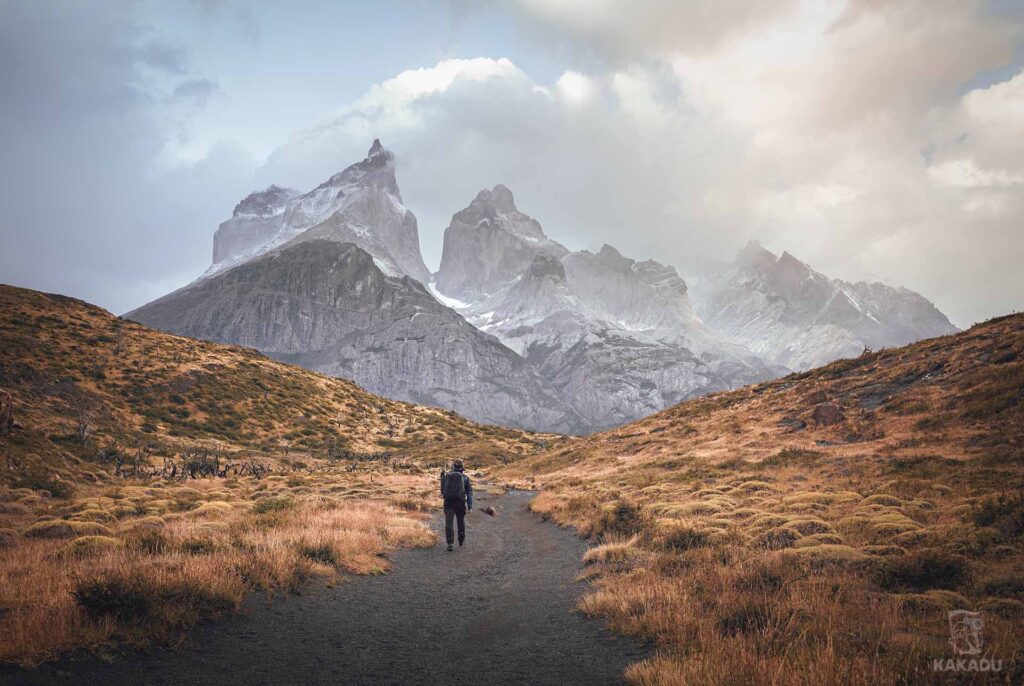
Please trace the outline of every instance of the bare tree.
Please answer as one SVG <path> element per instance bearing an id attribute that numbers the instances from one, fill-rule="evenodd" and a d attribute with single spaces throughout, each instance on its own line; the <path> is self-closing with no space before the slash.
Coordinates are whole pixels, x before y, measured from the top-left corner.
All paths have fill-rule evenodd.
<path id="1" fill-rule="evenodd" d="M 120 321 L 117 330 L 116 334 L 114 351 L 115 355 L 120 356 L 124 353 L 126 345 L 125 336 L 125 325 L 123 321 Z"/>
<path id="2" fill-rule="evenodd" d="M 93 404 L 89 399 L 82 397 L 77 400 L 73 408 L 76 432 L 77 437 L 80 443 L 85 444 L 92 433 L 95 416 L 95 409 Z"/>

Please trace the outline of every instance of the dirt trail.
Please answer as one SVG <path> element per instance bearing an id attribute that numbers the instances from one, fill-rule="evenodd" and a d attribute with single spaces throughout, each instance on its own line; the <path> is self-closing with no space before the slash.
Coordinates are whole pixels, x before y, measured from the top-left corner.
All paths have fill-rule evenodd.
<path id="1" fill-rule="evenodd" d="M 467 546 L 449 553 L 443 545 L 443 523 L 436 516 L 431 524 L 442 540 L 431 549 L 400 551 L 393 555 L 394 568 L 384 576 L 350 578 L 333 588 L 319 588 L 268 604 L 260 595 L 245 615 L 204 623 L 191 632 L 182 647 L 128 655 L 109 663 L 92 658 L 48 664 L 31 672 L 0 671 L 0 682 L 32 684 L 78 683 L 131 684 L 619 684 L 624 666 L 645 656 L 644 649 L 630 640 L 613 637 L 596 622 L 572 611 L 584 585 L 574 581 L 585 545 L 572 532 L 541 521 L 527 509 L 530 494 L 491 495 L 479 488 L 475 511 L 467 517 Z M 490 503 L 500 511 L 495 519 L 477 511 Z"/>

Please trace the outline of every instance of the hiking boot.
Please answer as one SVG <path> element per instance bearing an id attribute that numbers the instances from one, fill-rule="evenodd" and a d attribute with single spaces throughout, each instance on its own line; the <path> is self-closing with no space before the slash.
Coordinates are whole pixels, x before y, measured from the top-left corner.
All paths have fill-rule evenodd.
<path id="1" fill-rule="evenodd" d="M 451 544 L 447 544 L 447 551 L 453 551 L 453 545 Z"/>

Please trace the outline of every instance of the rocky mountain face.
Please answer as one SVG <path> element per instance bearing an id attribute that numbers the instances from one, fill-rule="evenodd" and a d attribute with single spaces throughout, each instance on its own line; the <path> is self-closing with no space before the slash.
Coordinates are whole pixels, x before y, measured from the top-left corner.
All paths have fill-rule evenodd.
<path id="1" fill-rule="evenodd" d="M 911 290 L 873 283 L 832 280 L 786 252 L 779 257 L 754 242 L 740 250 L 732 263 L 713 266 L 705 263 L 690 281 L 695 309 L 711 330 L 779 365 L 795 370 L 805 370 L 841 358 L 858 356 L 867 347 L 874 349 L 901 346 L 921 339 L 957 332 L 957 328 L 928 300 Z"/>
<path id="2" fill-rule="evenodd" d="M 539 223 L 516 209 L 512 192 L 500 183 L 491 190 L 483 189 L 468 207 L 455 214 L 445 232 L 443 250 L 440 268 L 436 275 L 438 291 L 448 296 L 469 302 L 480 301 L 495 293 L 523 273 L 537 255 L 549 255 L 556 258 L 564 257 L 569 251 L 563 246 L 545 236 Z"/>
<path id="3" fill-rule="evenodd" d="M 299 195 L 299 191 L 272 185 L 265 190 L 252 193 L 237 204 L 231 218 L 220 225 L 214 236 L 213 255 L 213 264 L 218 265 L 239 256 L 251 253 L 272 241 L 280 231 L 288 201 Z"/>
<path id="4" fill-rule="evenodd" d="M 689 305 L 686 285 L 673 268 L 652 261 L 636 262 L 606 245 L 596 254 L 586 251 L 572 252 L 545 236 L 539 223 L 516 208 L 512 194 L 504 185 L 482 191 L 468 207 L 455 215 L 445 233 L 444 252 L 434 287 L 444 296 L 463 301 L 459 311 L 480 329 L 493 334 L 537 368 L 572 408 L 578 411 L 594 429 L 610 427 L 655 412 L 688 397 L 764 379 L 785 372 L 707 331 Z"/>
<path id="5" fill-rule="evenodd" d="M 484 422 L 572 433 L 588 428 L 532 366 L 493 337 L 474 328 L 457 313 L 439 303 L 420 282 L 408 276 L 394 277 L 381 269 L 376 258 L 355 244 L 304 236 L 254 259 L 201 280 L 125 315 L 148 326 L 186 336 L 253 347 L 273 357 L 331 375 L 352 379 L 368 390 L 392 398 L 446 408 Z"/>
<path id="6" fill-rule="evenodd" d="M 433 279 L 421 258 L 416 217 L 402 204 L 393 155 L 375 139 L 366 156 L 306 194 L 273 185 L 242 200 L 214 235 L 213 265 L 196 282 L 126 315 L 167 332 L 254 347 L 269 355 L 325 373 L 350 378 L 376 394 L 455 410 L 471 419 L 536 430 L 584 433 L 632 421 L 688 398 L 751 383 L 861 352 L 864 346 L 879 348 L 955 330 L 940 312 L 914 292 L 876 284 L 833 282 L 787 254 L 778 258 L 757 246 L 748 246 L 733 265 L 703 265 L 692 290 L 673 267 L 651 260 L 634 261 L 607 244 L 597 252 L 572 251 L 546 236 L 539 222 L 517 209 L 512 191 L 503 185 L 481 191 L 468 207 L 455 214 L 446 230 L 440 269 Z"/>
<path id="7" fill-rule="evenodd" d="M 236 206 L 232 218 L 221 224 L 215 235 L 213 263 L 204 276 L 215 274 L 251 259 L 301 236 L 306 240 L 320 238 L 341 242 L 352 242 L 372 255 L 381 269 L 390 276 L 410 276 L 426 284 L 430 275 L 421 257 L 416 216 L 403 205 L 395 174 L 395 157 L 375 139 L 364 160 L 348 167 L 306 194 L 273 186 L 264 191 L 251 194 Z"/>

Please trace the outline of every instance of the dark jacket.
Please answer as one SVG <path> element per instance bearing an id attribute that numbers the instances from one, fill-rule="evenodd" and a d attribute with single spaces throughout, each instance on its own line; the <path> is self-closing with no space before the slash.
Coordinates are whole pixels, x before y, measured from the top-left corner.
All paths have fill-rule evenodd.
<path id="1" fill-rule="evenodd" d="M 468 476 L 463 473 L 463 476 L 465 488 L 465 503 L 469 510 L 473 508 L 473 491 L 470 479 Z M 446 472 L 442 471 L 440 479 L 441 496 L 444 497 L 444 479 Z M 458 469 L 452 471 L 458 471 L 462 472 L 464 470 Z"/>

